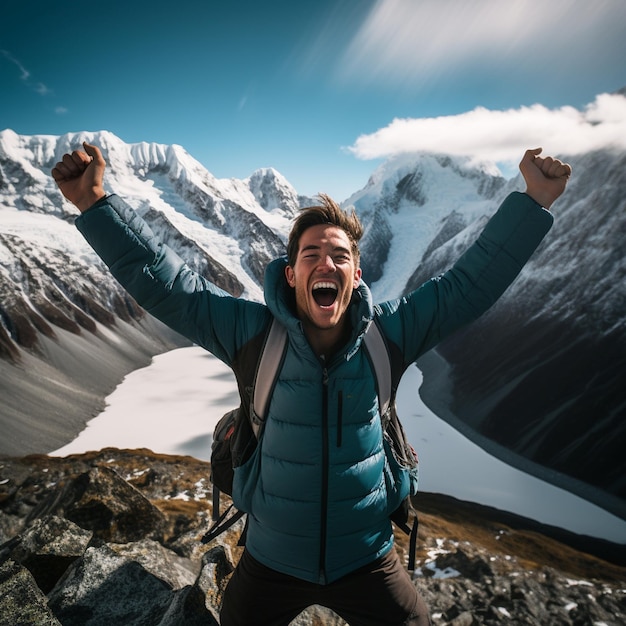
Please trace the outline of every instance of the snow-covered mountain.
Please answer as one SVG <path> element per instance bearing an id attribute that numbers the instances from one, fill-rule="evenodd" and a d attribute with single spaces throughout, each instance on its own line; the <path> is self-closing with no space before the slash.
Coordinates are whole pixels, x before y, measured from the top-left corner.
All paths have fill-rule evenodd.
<path id="1" fill-rule="evenodd" d="M 279 173 L 270 169 L 259 170 L 245 180 L 218 180 L 180 147 L 145 143 L 129 145 L 107 132 L 70 134 L 62 136 L 20 136 L 9 130 L 0 133 L 0 391 L 3 399 L 0 408 L 0 453 L 44 452 L 67 441 L 68 434 L 80 432 L 87 420 L 101 411 L 104 398 L 129 371 L 146 364 L 152 356 L 184 341 L 147 316 L 122 289 L 73 226 L 76 209 L 62 198 L 49 172 L 64 153 L 80 147 L 85 139 L 100 146 L 108 163 L 105 184 L 107 190 L 120 194 L 145 217 L 155 231 L 195 269 L 232 294 L 261 300 L 264 268 L 268 261 L 284 252 L 290 220 L 301 204 L 311 204 L 311 199 L 301 198 Z"/>
<path id="2" fill-rule="evenodd" d="M 390 160 L 379 167 L 373 174 L 364 189 L 352 195 L 345 204 L 354 206 L 364 225 L 365 231 L 361 246 L 364 278 L 371 285 L 376 301 L 396 298 L 405 291 L 407 283 L 424 256 L 444 243 L 480 217 L 493 212 L 497 206 L 493 198 L 503 198 L 508 185 L 495 166 L 490 164 L 472 165 L 469 160 L 441 155 L 405 155 Z"/>
<path id="3" fill-rule="evenodd" d="M 6 130 L 0 133 L 0 385 L 2 395 L 0 453 L 38 451 L 59 447 L 64 441 L 53 441 L 58 425 L 71 418 L 77 429 L 98 408 L 95 400 L 139 361 L 182 341 L 145 316 L 115 282 L 72 225 L 76 211 L 63 200 L 48 173 L 60 156 L 86 139 L 100 145 L 108 162 L 106 188 L 123 196 L 190 265 L 235 295 L 261 300 L 263 269 L 268 260 L 283 252 L 290 221 L 298 207 L 313 202 L 300 196 L 274 169 L 260 170 L 245 180 L 218 180 L 180 147 L 145 143 L 129 145 L 107 132 L 25 137 Z M 532 471 L 547 467 L 555 472 L 545 477 L 626 516 L 623 450 L 626 443 L 626 394 L 623 382 L 626 369 L 626 263 L 622 247 L 626 230 L 626 153 L 605 150 L 570 159 L 575 173 L 565 195 L 554 206 L 555 226 L 513 286 L 483 318 L 442 345 L 439 354 L 447 360 L 433 367 L 434 354 L 425 360 L 425 397 L 440 414 L 497 454 L 517 453 L 510 460 Z M 495 167 L 445 155 L 420 154 L 390 160 L 373 173 L 367 185 L 344 203 L 355 207 L 366 228 L 361 250 L 365 280 L 372 285 L 376 301 L 396 297 L 447 268 L 466 248 L 509 191 L 523 188 L 518 179 L 506 181 Z M 32 434 L 43 424 L 51 425 L 41 438 Z"/>

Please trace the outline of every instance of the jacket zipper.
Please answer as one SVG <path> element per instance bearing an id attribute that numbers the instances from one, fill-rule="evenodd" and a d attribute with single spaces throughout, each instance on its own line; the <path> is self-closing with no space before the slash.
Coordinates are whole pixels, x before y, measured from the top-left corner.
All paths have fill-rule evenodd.
<path id="1" fill-rule="evenodd" d="M 328 371 L 324 361 L 322 361 L 323 365 L 322 380 L 322 468 L 322 487 L 320 535 L 319 576 L 320 584 L 325 584 L 326 580 L 326 564 L 327 524 L 328 502 L 328 478 L 329 450 L 328 415 Z"/>
<path id="2" fill-rule="evenodd" d="M 337 429 L 337 447 L 342 447 L 342 428 L 343 406 L 343 395 L 342 391 L 338 391 L 338 406 Z"/>

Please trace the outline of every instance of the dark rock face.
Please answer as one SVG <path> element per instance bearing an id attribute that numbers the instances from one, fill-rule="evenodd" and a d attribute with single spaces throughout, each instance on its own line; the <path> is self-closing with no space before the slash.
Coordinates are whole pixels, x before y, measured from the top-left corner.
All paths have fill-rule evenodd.
<path id="1" fill-rule="evenodd" d="M 155 507 L 136 489 L 109 467 L 99 467 L 79 475 L 55 493 L 53 497 L 46 500 L 33 510 L 28 520 L 49 515 L 59 515 L 92 532 L 97 537 L 107 542 L 126 543 L 146 537 L 158 537 L 162 535 L 165 519 L 161 512 Z"/>
<path id="2" fill-rule="evenodd" d="M 0 563 L 0 614 L 3 624 L 17 626 L 31 626 L 35 625 L 48 626 L 61 626 L 60 622 L 56 619 L 47 605 L 45 595 L 38 587 L 29 570 L 10 560 Z"/>
<path id="3" fill-rule="evenodd" d="M 217 624 L 204 605 L 204 595 L 194 583 L 194 578 L 186 585 L 174 587 L 159 568 L 153 573 L 151 565 L 156 561 L 168 558 L 161 554 L 157 557 L 149 550 L 143 551 L 143 563 L 118 553 L 108 545 L 88 548 L 82 557 L 66 573 L 61 583 L 54 588 L 48 598 L 50 608 L 62 624 L 95 624 L 114 623 L 139 624 L 206 624 Z"/>
<path id="4" fill-rule="evenodd" d="M 39 588 L 46 594 L 50 591 L 62 575 L 74 561 L 81 557 L 93 537 L 93 533 L 66 519 L 53 516 L 35 519 L 32 524 L 26 528 L 19 541 L 11 551 L 11 559 L 27 568 L 33 576 Z"/>
<path id="5" fill-rule="evenodd" d="M 210 523 L 210 464 L 190 458 L 160 455 L 145 451 L 107 450 L 62 458 L 39 456 L 0 460 L 0 623 L 10 625 L 93 626 L 103 624 L 186 626 L 217 624 L 222 595 L 242 549 L 237 546 L 242 521 L 207 547 L 199 542 Z M 522 530 L 523 520 L 508 526 L 495 518 L 492 511 L 439 496 L 420 493 L 416 501 L 421 517 L 418 565 L 413 580 L 430 607 L 434 624 L 466 625 L 493 624 L 597 624 L 618 625 L 626 620 L 626 569 L 578 551 L 536 532 Z M 344 621 L 326 608 L 312 606 L 291 623 L 295 626 L 318 624 L 345 626 Z M 397 550 L 406 559 L 406 536 L 397 536 Z"/>

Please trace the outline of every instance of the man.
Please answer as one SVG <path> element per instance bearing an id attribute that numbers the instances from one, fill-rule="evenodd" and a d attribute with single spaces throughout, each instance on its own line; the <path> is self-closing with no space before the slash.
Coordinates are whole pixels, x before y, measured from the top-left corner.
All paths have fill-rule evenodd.
<path id="1" fill-rule="evenodd" d="M 353 626 L 422 625 L 430 623 L 426 607 L 395 552 L 389 515 L 408 494 L 406 475 L 385 452 L 377 400 L 375 376 L 360 341 L 372 320 L 379 325 L 391 350 L 402 356 L 404 369 L 445 337 L 482 314 L 511 283 L 553 223 L 548 209 L 564 190 L 572 169 L 554 158 L 540 158 L 540 149 L 527 151 L 519 165 L 528 189 L 509 195 L 477 240 L 449 271 L 402 298 L 374 306 L 368 287 L 361 281 L 358 244 L 363 229 L 355 216 L 344 213 L 328 196 L 321 196 L 321 206 L 304 210 L 296 220 L 288 241 L 288 258 L 274 260 L 267 268 L 265 282 L 266 305 L 234 298 L 190 270 L 117 195 L 106 196 L 103 186 L 105 163 L 98 148 L 85 143 L 84 150 L 66 154 L 51 172 L 64 195 L 82 211 L 75 223 L 118 280 L 145 309 L 231 366 L 247 343 L 265 332 L 273 315 L 288 328 L 288 347 L 259 442 L 250 459 L 234 472 L 233 499 L 238 508 L 248 513 L 246 548 L 226 590 L 221 615 L 222 625 L 286 625 L 310 604 L 328 606 Z"/>

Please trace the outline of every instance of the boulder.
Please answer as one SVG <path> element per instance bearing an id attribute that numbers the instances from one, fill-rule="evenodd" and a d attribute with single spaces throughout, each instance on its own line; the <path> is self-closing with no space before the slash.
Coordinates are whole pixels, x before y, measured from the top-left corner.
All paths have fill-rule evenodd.
<path id="1" fill-rule="evenodd" d="M 11 560 L 7 560 L 0 565 L 0 617 L 2 625 L 13 626 L 63 626 L 54 615 L 47 605 L 46 597 L 38 587 L 33 577 L 27 569 Z"/>
<path id="2" fill-rule="evenodd" d="M 40 503 L 29 515 L 29 520 L 48 515 L 57 515 L 72 521 L 82 528 L 92 531 L 96 537 L 108 542 L 123 543 L 135 541 L 148 537 L 157 539 L 162 538 L 165 526 L 165 519 L 162 513 L 137 489 L 131 485 L 112 469 L 104 466 L 99 466 L 77 476 Z"/>
<path id="3" fill-rule="evenodd" d="M 87 626 L 103 624 L 114 624 L 156 626 L 209 626 L 218 624 L 205 606 L 203 593 L 196 586 L 188 585 L 175 590 L 170 584 L 149 571 L 137 561 L 119 554 L 107 545 L 88 548 L 83 557 L 75 562 L 48 596 L 49 608 L 64 626 Z"/>
<path id="4" fill-rule="evenodd" d="M 16 562 L 27 568 L 34 578 L 40 590 L 47 593 L 51 590 L 70 565 L 83 554 L 93 535 L 91 531 L 83 530 L 71 521 L 54 516 L 36 519 L 12 544 L 8 550 L 8 556 Z"/>

